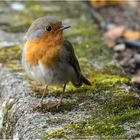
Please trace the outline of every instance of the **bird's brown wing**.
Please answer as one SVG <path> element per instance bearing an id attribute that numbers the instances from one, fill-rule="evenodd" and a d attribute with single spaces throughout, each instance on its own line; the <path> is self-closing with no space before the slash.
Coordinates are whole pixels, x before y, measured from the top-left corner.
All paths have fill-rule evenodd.
<path id="1" fill-rule="evenodd" d="M 75 53 L 72 45 L 69 41 L 65 40 L 64 40 L 63 44 L 67 52 L 65 53 L 67 54 L 66 61 L 70 63 L 74 69 L 76 73 L 78 78 L 80 78 L 81 72 L 80 68 L 79 63 L 75 55 Z"/>
<path id="2" fill-rule="evenodd" d="M 91 84 L 81 73 L 81 71 L 79 63 L 75 55 L 75 53 L 72 45 L 69 41 L 65 40 L 64 39 L 63 45 L 66 51 L 65 54 L 68 56 L 64 57 L 67 59 L 65 59 L 74 69 L 77 75 L 77 76 L 79 83 L 77 85 L 78 87 L 82 85 L 82 83 L 89 85 L 91 85 Z"/>

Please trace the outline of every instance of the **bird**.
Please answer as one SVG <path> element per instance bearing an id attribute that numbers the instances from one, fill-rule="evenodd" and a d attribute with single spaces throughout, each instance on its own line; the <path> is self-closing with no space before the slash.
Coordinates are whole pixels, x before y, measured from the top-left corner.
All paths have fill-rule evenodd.
<path id="1" fill-rule="evenodd" d="M 91 82 L 82 74 L 80 66 L 77 58 L 75 54 L 74 49 L 70 41 L 64 39 L 63 31 L 71 27 L 68 25 L 64 25 L 60 19 L 50 16 L 42 16 L 44 17 L 40 17 L 34 21 L 33 22 L 25 34 L 25 44 L 22 53 L 22 64 L 28 77 L 40 83 L 45 86 L 42 96 L 37 106 L 38 107 L 42 107 L 44 98 L 48 93 L 49 86 L 54 86 L 56 85 L 63 86 L 63 90 L 61 94 L 60 98 L 57 104 L 57 108 L 61 105 L 63 97 L 64 92 L 65 93 L 66 86 L 70 81 L 74 86 L 74 87 L 78 88 L 84 84 L 90 86 L 91 86 Z"/>

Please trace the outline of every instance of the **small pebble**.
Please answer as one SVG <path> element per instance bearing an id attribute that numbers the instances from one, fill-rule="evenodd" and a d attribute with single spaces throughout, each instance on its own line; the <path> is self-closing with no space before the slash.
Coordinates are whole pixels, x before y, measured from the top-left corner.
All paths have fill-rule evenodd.
<path id="1" fill-rule="evenodd" d="M 132 77 L 132 82 L 138 84 L 140 84 L 140 76 L 136 75 Z"/>
<path id="2" fill-rule="evenodd" d="M 137 52 L 134 56 L 135 62 L 140 64 L 140 54 L 137 54 Z"/>
<path id="3" fill-rule="evenodd" d="M 125 44 L 119 44 L 114 47 L 114 51 L 124 51 L 126 49 Z"/>
<path id="4" fill-rule="evenodd" d="M 11 4 L 11 8 L 16 11 L 23 11 L 25 9 L 25 5 L 21 4 L 23 3 L 16 2 Z"/>

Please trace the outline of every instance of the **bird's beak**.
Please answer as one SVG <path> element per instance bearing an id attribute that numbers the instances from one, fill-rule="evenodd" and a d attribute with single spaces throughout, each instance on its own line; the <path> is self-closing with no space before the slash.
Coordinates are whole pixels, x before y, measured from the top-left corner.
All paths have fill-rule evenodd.
<path id="1" fill-rule="evenodd" d="M 67 25 L 63 25 L 56 31 L 59 32 L 66 29 L 70 28 L 72 26 Z"/>

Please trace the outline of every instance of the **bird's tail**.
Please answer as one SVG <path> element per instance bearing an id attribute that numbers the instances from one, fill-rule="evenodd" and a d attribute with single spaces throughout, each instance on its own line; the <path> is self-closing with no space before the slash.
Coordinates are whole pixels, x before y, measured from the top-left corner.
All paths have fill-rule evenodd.
<path id="1" fill-rule="evenodd" d="M 74 86 L 78 88 L 79 87 L 83 85 L 84 84 L 91 86 L 92 85 L 91 82 L 82 75 L 81 75 L 80 79 L 78 83 L 76 82 L 72 82 Z"/>
<path id="2" fill-rule="evenodd" d="M 90 86 L 92 85 L 91 82 L 82 75 L 81 74 L 81 79 L 82 83 L 83 83 Z"/>

